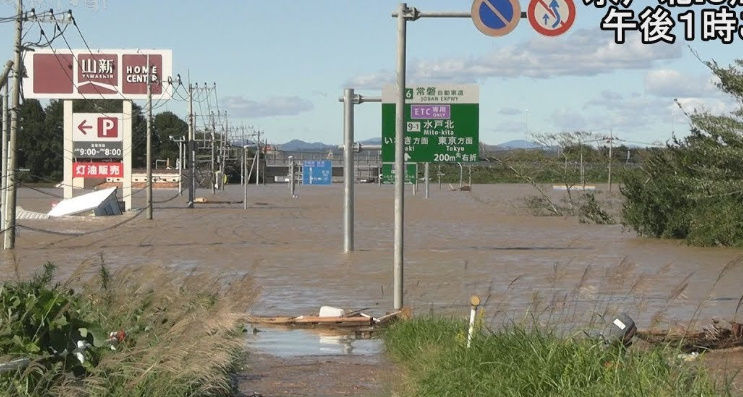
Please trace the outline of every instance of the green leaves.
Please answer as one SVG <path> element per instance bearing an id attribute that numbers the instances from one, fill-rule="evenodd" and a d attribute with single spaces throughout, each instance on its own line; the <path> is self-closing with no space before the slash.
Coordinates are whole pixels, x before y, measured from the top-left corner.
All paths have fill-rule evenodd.
<path id="1" fill-rule="evenodd" d="M 79 295 L 71 295 L 57 285 L 51 285 L 54 273 L 54 266 L 47 262 L 42 272 L 28 282 L 7 282 L 0 289 L 0 357 L 29 358 L 34 364 L 34 370 L 24 375 L 23 382 L 30 387 L 43 382 L 47 375 L 60 371 L 80 374 L 86 371 L 85 367 L 77 360 L 68 359 L 67 355 L 75 349 L 78 341 L 87 337 L 101 344 L 105 344 L 105 334 L 84 318 L 80 309 L 82 302 Z M 93 364 L 98 361 L 98 353 L 91 351 L 86 353 L 86 363 Z M 10 378 L 0 377 L 0 386 Z M 3 376 L 21 376 L 17 373 L 9 373 Z"/>
<path id="2" fill-rule="evenodd" d="M 743 183 L 743 168 L 739 165 L 743 154 L 743 120 L 740 111 L 731 115 L 714 115 L 707 113 L 696 113 L 690 116 L 692 129 L 688 137 L 681 139 L 676 138 L 665 148 L 651 151 L 641 170 L 626 171 L 623 175 L 622 192 L 626 198 L 623 210 L 624 223 L 642 235 L 669 238 L 684 238 L 691 244 L 705 246 L 743 246 Z M 737 61 L 737 65 L 722 69 L 713 62 L 708 65 L 721 80 L 720 89 L 740 99 L 743 95 L 743 75 L 738 68 L 743 63 Z"/>

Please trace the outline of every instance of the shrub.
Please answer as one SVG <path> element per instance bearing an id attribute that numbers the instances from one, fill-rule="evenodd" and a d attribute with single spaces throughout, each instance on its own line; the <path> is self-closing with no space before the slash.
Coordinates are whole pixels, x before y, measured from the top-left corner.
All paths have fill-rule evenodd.
<path id="1" fill-rule="evenodd" d="M 637 231 L 641 235 L 670 238 L 683 238 L 692 244 L 706 246 L 718 245 L 733 246 L 743 246 L 743 170 L 740 166 L 740 160 L 743 156 L 743 122 L 741 118 L 743 109 L 729 116 L 715 116 L 708 113 L 696 113 L 690 116 L 692 127 L 690 135 L 682 139 L 675 138 L 664 148 L 651 151 L 642 169 L 624 172 L 621 192 L 626 198 L 623 210 L 624 223 Z M 733 95 L 740 101 L 743 97 L 743 75 L 737 67 L 721 68 L 710 62 L 709 67 L 721 80 L 719 87 L 724 91 Z M 736 62 L 738 66 L 743 65 L 740 60 Z"/>

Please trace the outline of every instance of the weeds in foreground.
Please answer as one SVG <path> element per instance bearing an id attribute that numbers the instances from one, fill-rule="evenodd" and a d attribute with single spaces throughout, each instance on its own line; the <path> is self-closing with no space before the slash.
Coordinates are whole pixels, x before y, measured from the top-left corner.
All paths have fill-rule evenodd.
<path id="1" fill-rule="evenodd" d="M 403 394 L 418 396 L 444 395 L 451 396 L 651 396 L 712 396 L 730 394 L 720 385 L 716 385 L 706 372 L 677 359 L 677 350 L 664 346 L 644 350 L 626 349 L 621 346 L 610 346 L 582 337 L 564 337 L 548 329 L 513 325 L 498 331 L 479 331 L 473 339 L 471 348 L 466 349 L 463 334 L 467 327 L 465 322 L 438 317 L 425 317 L 397 323 L 384 333 L 385 344 L 390 355 L 406 369 Z"/>
<path id="2" fill-rule="evenodd" d="M 0 345 L 0 363 L 23 357 L 31 358 L 30 366 L 13 371 L 0 373 L 0 394 L 27 396 L 57 395 L 64 396 L 140 396 L 229 395 L 233 388 L 230 375 L 239 364 L 243 349 L 240 326 L 245 310 L 254 298 L 255 289 L 247 277 L 229 282 L 208 275 L 196 273 L 184 275 L 152 266 L 141 266 L 111 273 L 101 264 L 98 273 L 84 281 L 74 291 L 65 284 L 52 284 L 49 270 L 29 283 L 5 283 L 0 301 L 4 313 L 15 313 L 0 323 L 0 330 L 18 334 L 24 344 L 23 348 Z M 40 290 L 40 296 L 52 296 L 55 310 L 47 311 L 48 304 L 35 305 L 32 309 L 17 310 L 13 302 L 30 302 L 28 292 Z M 38 336 L 53 332 L 61 326 L 65 346 L 48 344 Z M 105 340 L 112 330 L 126 336 L 112 350 Z M 73 353 L 78 341 L 86 342 L 91 346 L 84 351 L 83 363 Z M 29 318 L 38 318 L 38 332 L 21 323 Z M 80 278 L 87 270 L 74 273 L 72 278 Z M 62 296 L 67 300 L 60 306 Z"/>

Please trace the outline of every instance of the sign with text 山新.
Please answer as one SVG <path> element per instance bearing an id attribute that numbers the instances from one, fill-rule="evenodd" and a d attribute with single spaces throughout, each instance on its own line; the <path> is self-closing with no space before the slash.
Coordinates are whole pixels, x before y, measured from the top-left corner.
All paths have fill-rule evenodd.
<path id="1" fill-rule="evenodd" d="M 404 143 L 405 161 L 416 162 L 475 162 L 479 160 L 479 87 L 475 85 L 418 85 L 405 87 L 405 120 Z M 395 162 L 395 136 L 396 90 L 394 86 L 384 86 L 382 93 L 382 162 Z"/>
<path id="2" fill-rule="evenodd" d="M 105 50 L 48 50 L 40 49 L 26 54 L 24 64 L 28 76 L 23 81 L 24 97 L 31 98 L 75 99 L 146 99 L 147 81 L 151 80 L 151 91 L 154 99 L 169 99 L 172 91 L 167 88 L 168 80 L 172 78 L 172 50 L 127 50 L 123 49 Z"/>

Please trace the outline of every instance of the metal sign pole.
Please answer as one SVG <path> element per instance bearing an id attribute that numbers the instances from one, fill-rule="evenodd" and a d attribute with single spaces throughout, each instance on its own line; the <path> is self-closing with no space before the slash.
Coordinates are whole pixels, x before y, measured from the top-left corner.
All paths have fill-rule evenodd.
<path id="1" fill-rule="evenodd" d="M 414 21 L 421 17 L 438 18 L 471 18 L 471 12 L 433 12 L 423 13 L 414 8 L 408 8 L 405 3 L 400 3 L 397 11 L 391 15 L 397 19 L 397 64 L 396 71 L 397 77 L 396 86 L 397 90 L 395 124 L 395 213 L 394 240 L 394 263 L 393 267 L 394 275 L 394 310 L 400 310 L 403 305 L 403 287 L 404 205 L 404 137 L 405 119 L 404 114 L 405 92 L 406 58 L 406 23 L 408 19 Z"/>
<path id="2" fill-rule="evenodd" d="M 344 191 L 344 252 L 348 253 L 354 250 L 354 176 L 352 171 L 354 162 L 353 144 L 354 142 L 354 90 L 350 88 L 344 90 Z"/>
<path id="3" fill-rule="evenodd" d="M 404 129 L 404 110 L 406 66 L 406 14 L 410 11 L 405 3 L 400 3 L 396 17 L 397 17 L 397 66 L 396 70 L 397 76 L 396 86 L 397 92 L 396 104 L 395 145 L 395 182 L 394 215 L 394 262 L 393 266 L 394 280 L 394 298 L 393 307 L 396 311 L 403 307 L 403 267 L 404 229 Z"/>
<path id="4" fill-rule="evenodd" d="M 429 197 L 429 162 L 425 162 L 427 163 L 424 163 L 424 177 L 425 181 L 424 185 L 425 189 L 425 198 L 428 199 Z"/>

